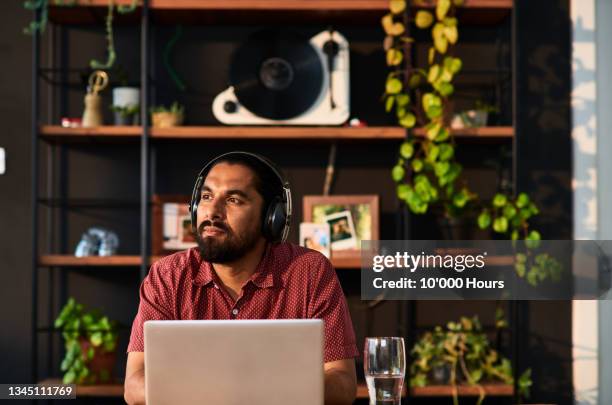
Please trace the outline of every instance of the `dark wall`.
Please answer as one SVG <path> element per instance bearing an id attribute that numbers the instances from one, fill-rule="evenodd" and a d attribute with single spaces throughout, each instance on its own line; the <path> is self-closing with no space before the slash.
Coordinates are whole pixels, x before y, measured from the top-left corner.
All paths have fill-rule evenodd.
<path id="1" fill-rule="evenodd" d="M 0 61 L 0 116 L 4 126 L 0 134 L 0 146 L 5 148 L 7 156 L 7 169 L 5 174 L 0 176 L 0 276 L 3 280 L 0 284 L 0 319 L 3 325 L 0 334 L 0 355 L 2 362 L 0 369 L 0 383 L 16 383 L 29 381 L 31 296 L 30 291 L 31 226 L 30 213 L 30 131 L 31 53 L 30 38 L 22 34 L 22 29 L 29 23 L 29 15 L 23 9 L 18 0 L 0 2 Z"/>

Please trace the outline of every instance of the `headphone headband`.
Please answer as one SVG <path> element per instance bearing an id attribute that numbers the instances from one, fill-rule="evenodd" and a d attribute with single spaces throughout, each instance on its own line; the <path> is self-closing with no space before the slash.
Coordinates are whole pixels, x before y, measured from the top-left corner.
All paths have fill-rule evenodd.
<path id="1" fill-rule="evenodd" d="M 282 195 L 278 196 L 280 200 L 276 199 L 270 203 L 264 212 L 263 225 L 262 230 L 267 239 L 273 242 L 283 242 L 287 239 L 290 228 L 290 223 L 292 212 L 292 201 L 289 183 L 285 180 L 277 167 L 268 159 L 260 155 L 254 153 L 243 151 L 232 151 L 220 155 L 209 161 L 200 171 L 196 179 L 189 207 L 191 218 L 192 230 L 197 233 L 197 207 L 199 203 L 201 190 L 206 176 L 210 170 L 217 162 L 230 157 L 247 157 L 252 158 L 261 163 L 273 173 L 277 178 L 282 189 Z"/>

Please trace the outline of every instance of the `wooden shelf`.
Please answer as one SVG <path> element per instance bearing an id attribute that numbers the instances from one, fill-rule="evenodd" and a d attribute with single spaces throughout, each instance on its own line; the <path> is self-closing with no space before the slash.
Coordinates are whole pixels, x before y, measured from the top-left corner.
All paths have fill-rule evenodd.
<path id="1" fill-rule="evenodd" d="M 449 385 L 431 385 L 433 386 L 419 387 L 410 389 L 410 397 L 448 397 L 452 396 L 452 387 Z M 514 389 L 512 385 L 500 384 L 494 383 L 492 384 L 484 384 L 483 387 L 487 396 L 508 397 L 513 395 Z M 457 387 L 457 392 L 458 396 L 478 396 L 479 392 L 477 386 L 461 385 Z M 367 385 L 364 383 L 359 383 L 357 389 L 357 398 L 368 398 L 368 394 Z M 404 387 L 402 396 L 406 396 L 406 387 Z"/>
<path id="2" fill-rule="evenodd" d="M 326 140 L 351 141 L 398 141 L 405 138 L 405 130 L 400 127 L 306 127 L 284 126 L 182 126 L 171 128 L 151 128 L 150 135 L 152 139 L 179 140 L 273 140 L 317 141 Z M 61 142 L 68 142 L 90 140 L 102 141 L 107 140 L 139 140 L 143 128 L 139 126 L 103 126 L 91 128 L 66 128 L 59 126 L 45 125 L 40 127 L 40 136 L 45 139 Z M 514 127 L 487 127 L 453 130 L 453 134 L 459 139 L 488 140 L 502 140 L 511 139 L 514 135 Z M 424 129 L 416 129 L 415 134 L 419 136 L 424 136 Z"/>
<path id="3" fill-rule="evenodd" d="M 165 24 L 200 24 L 204 23 L 213 24 L 225 23 L 258 24 L 281 21 L 285 22 L 330 21 L 357 24 L 366 24 L 378 23 L 382 15 L 388 11 L 388 0 L 214 0 L 150 0 L 149 5 L 154 22 Z M 49 17 L 52 22 L 63 24 L 93 24 L 102 25 L 109 0 L 78 0 L 78 6 L 50 6 Z M 513 5 L 513 0 L 465 0 L 465 3 L 457 13 L 462 22 L 468 24 L 497 24 L 509 15 Z M 140 20 L 140 9 L 126 15 L 117 15 L 116 20 L 120 23 L 127 22 L 136 25 Z M 423 7 L 432 7 L 433 0 L 423 0 Z M 130 4 L 132 0 L 114 0 L 118 4 Z"/>
<path id="4" fill-rule="evenodd" d="M 115 383 L 111 384 L 87 385 L 76 385 L 76 393 L 77 397 L 123 397 L 124 393 L 124 388 L 123 384 Z M 61 379 L 46 379 L 39 382 L 39 384 L 45 384 L 54 385 L 61 384 Z"/>
<path id="5" fill-rule="evenodd" d="M 98 256 L 82 257 L 82 258 L 71 255 L 40 255 L 38 262 L 39 266 L 44 267 L 122 267 L 139 266 L 142 262 L 141 257 L 136 255 L 122 255 L 103 257 Z M 332 263 L 336 269 L 360 269 L 359 259 L 355 260 L 350 260 L 344 259 L 336 260 L 332 259 Z M 152 256 L 149 265 L 161 258 L 161 256 Z"/>

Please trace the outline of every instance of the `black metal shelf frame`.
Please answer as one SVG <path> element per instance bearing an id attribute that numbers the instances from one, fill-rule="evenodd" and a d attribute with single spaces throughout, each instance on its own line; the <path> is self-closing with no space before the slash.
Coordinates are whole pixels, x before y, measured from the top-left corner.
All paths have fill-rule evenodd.
<path id="1" fill-rule="evenodd" d="M 150 227 L 151 193 L 155 179 L 155 143 L 151 142 L 148 111 L 151 91 L 155 85 L 155 80 L 150 69 L 151 51 L 151 12 L 148 0 L 143 0 L 140 15 L 140 52 L 141 114 L 142 132 L 140 138 L 140 201 L 115 201 L 96 199 L 78 199 L 74 201 L 53 198 L 53 188 L 49 184 L 53 178 L 53 161 L 56 149 L 65 147 L 51 142 L 42 142 L 39 135 L 40 99 L 40 80 L 52 87 L 69 88 L 78 83 L 65 77 L 81 73 L 84 69 L 41 67 L 40 59 L 40 44 L 41 36 L 37 30 L 32 36 L 32 69 L 31 74 L 32 88 L 31 143 L 31 193 L 33 202 L 31 208 L 32 227 L 31 238 L 32 250 L 31 261 L 32 277 L 31 290 L 32 296 L 31 341 L 31 382 L 36 383 L 39 379 L 39 334 L 51 331 L 48 326 L 39 327 L 38 303 L 39 275 L 38 254 L 40 249 L 38 236 L 39 224 L 39 205 L 45 205 L 49 208 L 98 208 L 98 204 L 103 205 L 110 202 L 116 208 L 135 208 L 140 210 L 140 253 L 142 260 L 140 267 L 140 278 L 144 279 L 148 270 L 148 259 L 150 255 Z M 514 399 L 517 403 L 517 385 L 520 368 L 518 353 L 527 306 L 524 302 L 511 301 L 509 307 L 512 361 L 515 378 Z M 501 79 L 511 78 L 512 92 L 512 124 L 517 129 L 517 44 L 516 39 L 517 21 L 516 14 L 517 0 L 511 14 L 511 43 L 512 67 L 509 72 L 505 69 L 483 72 L 468 72 L 468 74 L 495 74 Z M 410 347 L 416 337 L 416 301 L 400 303 L 398 334 L 408 337 L 407 346 Z M 47 148 L 47 198 L 40 198 L 39 194 L 39 146 L 44 143 Z M 396 237 L 410 239 L 410 214 L 405 206 L 398 204 Z M 53 270 L 60 271 L 60 276 L 64 277 L 64 269 L 60 267 L 49 267 L 49 298 L 52 304 L 55 296 L 53 292 Z M 516 154 L 513 153 L 513 180 L 515 193 L 517 189 L 516 181 L 518 168 Z M 48 250 L 52 239 L 52 224 L 47 223 L 46 238 Z M 52 310 L 53 305 L 49 305 L 48 319 L 53 317 Z M 517 133 L 513 139 L 513 151 L 516 151 Z M 48 372 L 50 375 L 52 361 L 48 355 Z M 48 333 L 50 347 L 54 333 Z M 59 292 L 59 300 L 65 299 L 63 292 Z M 371 318 L 371 311 L 367 310 L 366 317 Z M 34 18 L 38 19 L 38 12 L 34 11 Z M 59 81 L 54 78 L 57 72 L 60 77 Z"/>

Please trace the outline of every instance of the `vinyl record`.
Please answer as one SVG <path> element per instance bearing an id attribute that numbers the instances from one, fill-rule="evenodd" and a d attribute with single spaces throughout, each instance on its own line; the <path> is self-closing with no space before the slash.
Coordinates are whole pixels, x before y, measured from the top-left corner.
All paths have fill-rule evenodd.
<path id="1" fill-rule="evenodd" d="M 322 92 L 323 78 L 323 67 L 317 52 L 308 41 L 291 32 L 272 30 L 263 30 L 255 33 L 237 49 L 233 56 L 230 71 L 230 80 L 239 102 L 254 114 L 263 118 L 279 120 L 291 119 L 302 114 L 312 106 Z"/>

